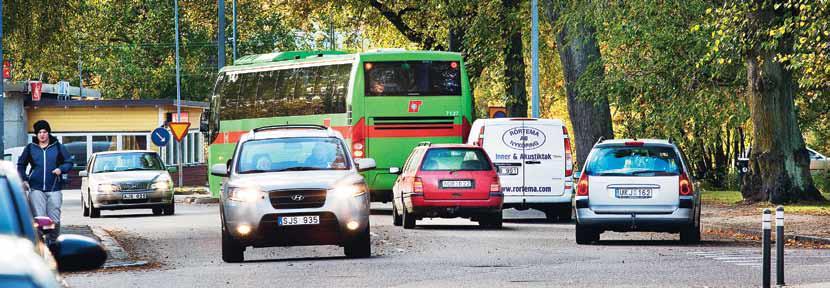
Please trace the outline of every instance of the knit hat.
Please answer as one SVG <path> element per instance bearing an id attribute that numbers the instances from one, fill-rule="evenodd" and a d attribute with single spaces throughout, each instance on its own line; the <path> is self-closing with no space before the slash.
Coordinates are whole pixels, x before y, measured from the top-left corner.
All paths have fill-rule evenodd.
<path id="1" fill-rule="evenodd" d="M 34 133 L 38 134 L 40 130 L 45 130 L 49 133 L 51 134 L 51 130 L 50 126 L 48 122 L 44 120 L 39 120 L 33 125 L 34 131 Z"/>

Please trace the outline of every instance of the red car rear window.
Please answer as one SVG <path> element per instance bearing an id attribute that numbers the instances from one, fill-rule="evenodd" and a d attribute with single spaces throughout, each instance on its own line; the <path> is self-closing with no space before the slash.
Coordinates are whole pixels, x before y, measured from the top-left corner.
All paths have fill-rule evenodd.
<path id="1" fill-rule="evenodd" d="M 421 171 L 487 171 L 492 169 L 490 162 L 483 150 L 474 148 L 431 148 L 426 154 L 421 166 Z"/>

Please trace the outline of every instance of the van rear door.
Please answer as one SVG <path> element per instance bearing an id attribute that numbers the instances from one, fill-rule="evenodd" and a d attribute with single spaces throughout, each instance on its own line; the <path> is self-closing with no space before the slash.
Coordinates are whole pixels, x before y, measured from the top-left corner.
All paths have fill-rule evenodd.
<path id="1" fill-rule="evenodd" d="M 522 120 L 516 120 L 514 121 L 487 121 L 483 126 L 483 147 L 494 164 L 499 177 L 502 190 L 506 197 L 524 197 L 523 188 L 525 184 L 524 173 L 524 161 L 521 160 L 522 148 L 511 147 L 504 142 L 505 137 L 510 138 L 510 131 L 522 127 Z M 471 131 L 474 133 L 480 133 L 480 131 Z"/>
<path id="2" fill-rule="evenodd" d="M 542 119 L 523 121 L 523 143 L 524 153 L 521 158 L 524 164 L 524 174 L 525 196 L 560 196 L 564 194 L 566 164 L 563 129 L 561 124 Z"/>

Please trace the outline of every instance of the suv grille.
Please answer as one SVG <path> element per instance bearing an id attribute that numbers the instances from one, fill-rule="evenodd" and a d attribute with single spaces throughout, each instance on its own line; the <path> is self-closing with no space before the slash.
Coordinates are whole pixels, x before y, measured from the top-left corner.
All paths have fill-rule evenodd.
<path id="1" fill-rule="evenodd" d="M 275 209 L 288 209 L 311 208 L 315 208 L 322 207 L 326 201 L 327 190 L 279 190 L 269 192 L 270 202 Z"/>

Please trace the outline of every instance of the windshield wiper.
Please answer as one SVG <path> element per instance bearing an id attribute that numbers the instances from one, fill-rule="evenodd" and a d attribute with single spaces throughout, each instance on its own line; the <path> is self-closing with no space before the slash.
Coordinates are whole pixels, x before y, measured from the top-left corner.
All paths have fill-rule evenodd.
<path id="1" fill-rule="evenodd" d="M 97 171 L 92 172 L 94 173 L 103 173 L 116 172 L 116 170 L 101 170 Z"/>
<path id="2" fill-rule="evenodd" d="M 135 171 L 152 170 L 162 170 L 160 169 L 144 168 L 127 168 L 129 169 L 121 170 L 122 171 Z"/>
<path id="3" fill-rule="evenodd" d="M 630 173 L 633 175 L 645 174 L 650 173 L 654 174 L 656 176 L 670 176 L 675 174 L 673 173 L 661 170 L 640 170 L 642 171 L 637 171 Z"/>
<path id="4" fill-rule="evenodd" d="M 266 170 L 254 169 L 252 170 L 247 170 L 239 172 L 239 174 L 247 174 L 260 173 L 271 172 L 270 170 Z"/>
<path id="5" fill-rule="evenodd" d="M 326 170 L 322 168 L 310 167 L 305 166 L 301 166 L 299 167 L 292 167 L 283 169 L 275 170 L 275 172 L 286 171 L 302 171 L 321 170 Z"/>
<path id="6" fill-rule="evenodd" d="M 603 173 L 598 173 L 597 177 L 598 176 L 627 176 L 631 175 L 627 173 L 613 172 L 607 172 Z"/>

